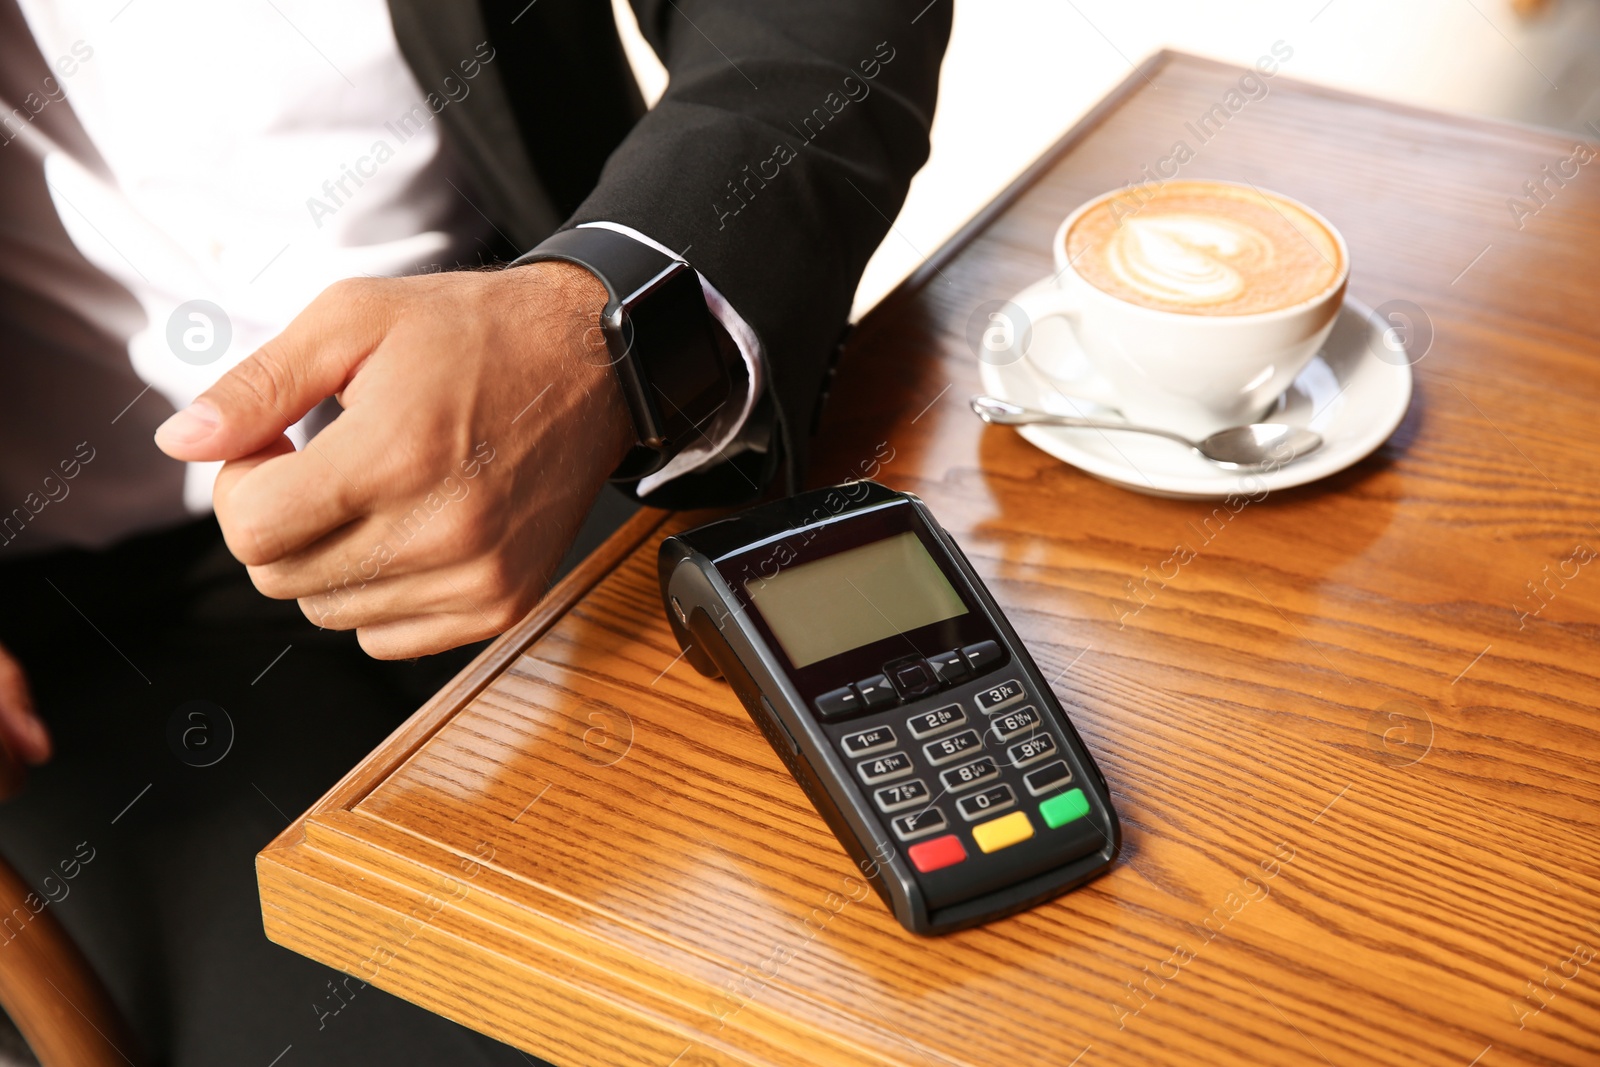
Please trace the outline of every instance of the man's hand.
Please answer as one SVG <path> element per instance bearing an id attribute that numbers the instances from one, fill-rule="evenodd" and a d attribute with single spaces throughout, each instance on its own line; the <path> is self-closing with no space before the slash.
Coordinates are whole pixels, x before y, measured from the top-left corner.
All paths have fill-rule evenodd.
<path id="1" fill-rule="evenodd" d="M 0 645 L 0 799 L 8 798 L 20 790 L 26 775 L 23 765 L 38 765 L 47 761 L 51 754 L 51 744 L 48 732 L 36 713 L 26 676 L 21 666 L 4 647 Z"/>
<path id="2" fill-rule="evenodd" d="M 227 460 L 215 483 L 214 506 L 229 548 L 266 596 L 297 599 L 308 617 L 322 627 L 356 630 L 363 649 L 378 658 L 403 658 L 439 651 L 505 631 L 534 605 L 602 485 L 633 442 L 633 428 L 596 322 L 607 298 L 600 281 L 578 267 L 548 262 L 505 270 L 342 281 L 323 292 L 279 336 L 241 363 L 156 432 L 158 447 L 177 460 Z M 297 453 L 283 432 L 327 396 L 338 397 L 344 412 Z"/>

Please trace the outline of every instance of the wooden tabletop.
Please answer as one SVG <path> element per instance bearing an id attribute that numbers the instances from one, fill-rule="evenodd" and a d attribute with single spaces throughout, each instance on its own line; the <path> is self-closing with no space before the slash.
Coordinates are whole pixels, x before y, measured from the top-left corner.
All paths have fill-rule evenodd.
<path id="1" fill-rule="evenodd" d="M 1371 306 L 1404 299 L 1422 308 L 1433 332 L 1408 416 L 1384 448 L 1343 473 L 1229 513 L 1181 571 L 1129 616 L 1129 588 L 1213 516 L 1213 505 L 1145 497 L 1091 479 L 965 410 L 979 378 L 965 328 L 974 309 L 1048 274 L 1051 230 L 1080 201 L 1137 178 L 1240 80 L 1240 69 L 1164 53 L 1146 63 L 993 206 L 862 322 L 845 357 L 821 431 L 816 484 L 862 475 L 920 494 L 961 544 L 1053 684 L 1109 782 L 1126 836 L 1112 872 L 1068 896 L 989 926 L 933 940 L 908 935 L 854 878 L 851 863 L 724 684 L 701 678 L 680 659 L 660 606 L 653 565 L 661 532 L 697 519 L 644 512 L 258 858 L 266 931 L 276 941 L 565 1067 L 1174 1064 L 1481 1064 L 1600 1062 L 1600 303 L 1600 159 L 1577 163 L 1573 137 L 1416 110 L 1276 78 L 1194 154 L 1182 175 L 1249 181 L 1305 200 L 1344 231 L 1352 254 L 1351 293 Z"/>

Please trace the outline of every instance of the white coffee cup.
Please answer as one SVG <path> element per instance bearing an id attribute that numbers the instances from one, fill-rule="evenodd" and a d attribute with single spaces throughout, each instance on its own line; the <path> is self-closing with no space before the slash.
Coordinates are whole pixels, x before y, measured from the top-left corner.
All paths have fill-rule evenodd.
<path id="1" fill-rule="evenodd" d="M 1034 323 L 1055 315 L 1067 320 L 1082 350 L 1111 388 L 1087 393 L 1082 382 L 1062 385 L 1062 391 L 1122 410 L 1128 421 L 1172 430 L 1199 439 L 1224 428 L 1256 421 L 1282 395 L 1327 339 L 1340 310 L 1348 277 L 1349 252 L 1341 234 L 1319 214 L 1281 193 L 1269 195 L 1296 206 L 1325 227 L 1340 252 L 1337 280 L 1311 298 L 1290 306 L 1260 313 L 1203 315 L 1155 309 L 1123 299 L 1094 286 L 1074 269 L 1068 255 L 1067 236 L 1080 217 L 1100 203 L 1130 193 L 1121 188 L 1087 201 L 1066 218 L 1055 234 L 1056 287 L 1025 294 L 1012 301 Z"/>

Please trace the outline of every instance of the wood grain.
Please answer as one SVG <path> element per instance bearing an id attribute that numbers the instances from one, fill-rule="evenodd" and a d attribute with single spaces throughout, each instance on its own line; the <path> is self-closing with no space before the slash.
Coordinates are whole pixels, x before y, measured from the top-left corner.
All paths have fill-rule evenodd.
<path id="1" fill-rule="evenodd" d="M 131 1067 L 148 1062 L 94 970 L 42 898 L 4 859 L 0 859 L 0 914 L 5 918 L 0 937 L 0 1004 L 42 1067 Z"/>
<path id="2" fill-rule="evenodd" d="M 1600 160 L 1586 165 L 1519 227 L 1506 202 L 1573 151 L 1574 142 L 1542 131 L 1438 115 L 1275 78 L 1184 166 L 1183 176 L 1247 180 L 1309 202 L 1344 231 L 1352 251 L 1352 294 L 1372 306 L 1403 298 L 1423 307 L 1434 334 L 1405 423 L 1376 455 L 1331 479 L 1227 510 L 1136 495 L 1095 481 L 964 410 L 979 381 L 965 326 L 974 309 L 1049 272 L 1048 235 L 1076 203 L 1141 176 L 1243 72 L 1166 52 L 1148 62 L 1005 196 L 860 323 L 844 359 L 820 436 L 816 483 L 865 475 L 920 494 L 962 544 L 1048 675 L 1111 784 L 1125 830 L 1125 851 L 1108 877 L 1030 913 L 942 939 L 916 939 L 850 886 L 851 865 L 728 690 L 679 662 L 653 582 L 656 538 L 634 529 L 610 551 L 621 562 L 573 605 L 569 595 L 433 703 L 259 857 L 265 924 L 273 939 L 562 1065 L 692 1065 L 1356 1063 L 1449 1065 L 1600 1062 L 1600 731 L 1600 562 L 1575 564 L 1574 550 L 1600 550 L 1600 300 Z M 1182 542 L 1195 557 L 1159 584 L 1141 585 Z"/>

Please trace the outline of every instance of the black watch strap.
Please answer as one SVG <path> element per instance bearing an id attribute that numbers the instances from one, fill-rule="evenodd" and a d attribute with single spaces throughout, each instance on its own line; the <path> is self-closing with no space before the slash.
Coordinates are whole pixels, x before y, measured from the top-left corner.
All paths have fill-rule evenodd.
<path id="1" fill-rule="evenodd" d="M 703 427 L 730 397 L 735 372 L 742 364 L 736 347 L 707 307 L 697 273 L 683 261 L 667 255 L 627 235 L 602 227 L 585 227 L 558 232 L 515 261 L 513 267 L 550 259 L 572 263 L 593 273 L 607 289 L 608 301 L 600 322 L 606 345 L 605 357 L 614 368 L 630 410 L 638 439 L 612 478 L 632 481 L 661 469 L 674 455 L 702 438 Z"/>

